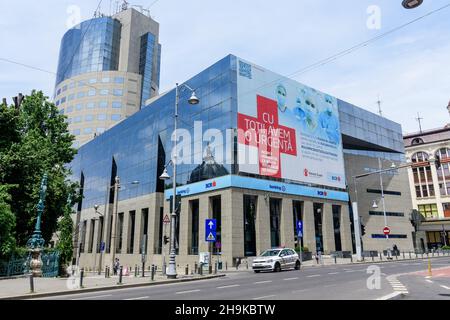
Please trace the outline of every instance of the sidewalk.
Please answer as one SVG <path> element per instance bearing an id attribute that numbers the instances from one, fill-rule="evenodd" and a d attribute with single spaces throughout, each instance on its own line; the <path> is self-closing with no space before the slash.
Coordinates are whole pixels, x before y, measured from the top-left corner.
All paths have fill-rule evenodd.
<path id="1" fill-rule="evenodd" d="M 416 255 L 415 253 L 411 253 L 411 259 L 409 253 L 406 252 L 403 259 L 403 252 L 397 257 L 392 257 L 392 260 L 388 260 L 386 256 L 384 256 L 380 259 L 379 255 L 376 257 L 365 257 L 363 261 L 357 261 L 356 255 L 353 255 L 352 258 L 336 258 L 326 255 L 322 256 L 322 262 L 317 263 L 315 259 L 302 262 L 302 267 L 317 267 L 335 265 L 347 265 L 366 264 L 383 263 L 401 261 L 419 261 L 438 258 L 450 257 L 450 253 L 446 253 L 444 256 L 441 252 L 438 256 L 437 252 L 433 255 L 431 252 L 427 257 L 427 253 L 423 254 L 423 259 L 421 254 Z M 252 270 L 252 264 L 251 259 L 248 259 L 248 268 L 247 265 L 247 261 L 244 261 L 236 270 L 236 267 L 230 267 L 226 270 L 220 270 L 226 273 L 231 272 L 235 272 Z"/>
<path id="2" fill-rule="evenodd" d="M 119 276 L 112 276 L 109 278 L 105 278 L 104 274 L 100 275 L 90 273 L 83 277 L 83 288 L 79 288 L 80 280 L 79 275 L 66 278 L 34 278 L 34 293 L 30 293 L 30 277 L 24 277 L 12 279 L 0 280 L 0 300 L 5 299 L 25 299 L 68 294 L 72 294 L 80 292 L 88 292 L 145 286 L 190 281 L 196 281 L 225 276 L 224 274 L 210 275 L 178 275 L 177 279 L 168 279 L 160 273 L 155 275 L 154 281 L 151 281 L 150 272 L 143 277 L 140 276 L 136 277 L 132 274 L 122 277 L 122 284 L 118 284 L 119 280 Z"/>

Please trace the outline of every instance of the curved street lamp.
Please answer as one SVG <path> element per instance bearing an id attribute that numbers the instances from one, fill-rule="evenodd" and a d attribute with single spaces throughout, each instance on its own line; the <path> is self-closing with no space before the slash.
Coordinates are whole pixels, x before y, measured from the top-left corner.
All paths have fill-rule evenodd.
<path id="1" fill-rule="evenodd" d="M 161 180 L 165 181 L 171 178 L 170 177 L 167 171 L 167 166 L 171 163 L 173 167 L 173 193 L 172 210 L 170 224 L 170 243 L 169 266 L 166 274 L 169 279 L 174 279 L 177 277 L 176 264 L 175 235 L 176 217 L 176 174 L 177 174 L 176 167 L 176 161 L 177 151 L 176 147 L 177 137 L 177 127 L 178 113 L 179 97 L 180 89 L 184 87 L 192 92 L 191 96 L 188 100 L 188 104 L 195 105 L 199 104 L 200 100 L 196 95 L 195 90 L 185 84 L 179 85 L 177 82 L 176 86 L 174 125 L 174 139 L 175 143 L 174 146 L 173 159 L 165 166 L 164 171 L 160 177 Z"/>
<path id="2" fill-rule="evenodd" d="M 414 9 L 420 6 L 423 2 L 423 0 L 403 0 L 402 2 L 402 6 L 406 9 Z"/>

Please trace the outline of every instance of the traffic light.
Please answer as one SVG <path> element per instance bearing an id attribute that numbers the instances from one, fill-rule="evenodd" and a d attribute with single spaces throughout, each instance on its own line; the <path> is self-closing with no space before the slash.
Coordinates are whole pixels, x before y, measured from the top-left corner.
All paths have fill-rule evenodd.
<path id="1" fill-rule="evenodd" d="M 441 167 L 441 160 L 440 156 L 436 156 L 435 162 L 437 170 L 438 169 L 442 168 Z"/>
<path id="2" fill-rule="evenodd" d="M 365 231 L 365 227 L 362 223 L 361 226 L 361 236 L 364 236 L 366 232 Z"/>
<path id="3" fill-rule="evenodd" d="M 165 235 L 164 238 L 164 244 L 168 244 L 169 242 L 169 237 Z"/>

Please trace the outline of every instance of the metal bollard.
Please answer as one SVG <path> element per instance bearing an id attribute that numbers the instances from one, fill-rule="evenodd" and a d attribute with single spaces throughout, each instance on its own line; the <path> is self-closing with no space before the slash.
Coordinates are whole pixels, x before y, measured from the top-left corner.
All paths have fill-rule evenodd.
<path id="1" fill-rule="evenodd" d="M 249 269 L 249 265 L 247 260 L 246 265 L 246 269 L 248 270 Z"/>
<path id="2" fill-rule="evenodd" d="M 351 263 L 353 263 L 353 257 L 354 256 L 350 255 Z"/>
<path id="3" fill-rule="evenodd" d="M 83 282 L 84 272 L 84 268 L 82 268 L 80 272 L 80 276 L 79 287 L 82 288 L 83 288 Z"/>
<path id="4" fill-rule="evenodd" d="M 218 266 L 218 262 L 215 263 L 214 274 L 217 274 Z"/>
<path id="5" fill-rule="evenodd" d="M 151 281 L 154 281 L 154 278 L 156 270 L 155 265 L 152 265 L 151 268 Z"/>
<path id="6" fill-rule="evenodd" d="M 105 278 L 109 277 L 108 276 L 108 268 L 106 265 L 105 270 Z"/>
<path id="7" fill-rule="evenodd" d="M 194 268 L 194 273 L 198 273 L 198 265 L 195 261 Z"/>
<path id="8" fill-rule="evenodd" d="M 210 266 L 209 264 L 208 269 L 209 274 L 212 274 L 213 270 L 213 268 L 211 264 Z"/>
<path id="9" fill-rule="evenodd" d="M 199 275 L 201 275 L 202 277 L 203 273 L 203 264 L 200 264 L 199 267 Z"/>
<path id="10" fill-rule="evenodd" d="M 186 265 L 185 271 L 185 275 L 189 275 L 189 265 Z"/>
<path id="11" fill-rule="evenodd" d="M 142 265 L 142 273 L 141 277 L 145 277 L 145 262 L 143 262 Z"/>
<path id="12" fill-rule="evenodd" d="M 403 259 L 405 259 L 405 253 L 403 251 Z"/>
<path id="13" fill-rule="evenodd" d="M 371 254 L 372 262 L 374 262 L 374 256 L 372 252 Z"/>
<path id="14" fill-rule="evenodd" d="M 227 260 L 225 263 L 225 270 L 228 270 L 227 265 Z"/>
<path id="15" fill-rule="evenodd" d="M 123 269 L 123 266 L 120 266 L 119 275 L 119 280 L 118 284 L 122 284 Z"/>
<path id="16" fill-rule="evenodd" d="M 380 252 L 380 261 L 384 260 L 382 258 L 382 252 Z"/>
<path id="17" fill-rule="evenodd" d="M 337 257 L 338 256 L 334 255 L 334 261 L 336 265 L 337 263 Z"/>
<path id="18" fill-rule="evenodd" d="M 30 282 L 30 293 L 34 293 L 34 278 L 33 273 L 31 273 L 29 278 Z"/>
<path id="19" fill-rule="evenodd" d="M 136 264 L 135 267 L 135 275 L 133 276 L 137 277 L 138 275 L 138 268 Z"/>

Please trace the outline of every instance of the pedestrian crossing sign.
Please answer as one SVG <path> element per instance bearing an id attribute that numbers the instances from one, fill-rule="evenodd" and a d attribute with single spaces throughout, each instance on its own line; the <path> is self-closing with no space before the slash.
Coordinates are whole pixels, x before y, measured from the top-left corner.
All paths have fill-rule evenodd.
<path id="1" fill-rule="evenodd" d="M 210 232 L 207 238 L 207 241 L 215 241 L 216 240 L 215 237 L 212 232 Z"/>

